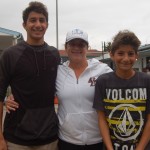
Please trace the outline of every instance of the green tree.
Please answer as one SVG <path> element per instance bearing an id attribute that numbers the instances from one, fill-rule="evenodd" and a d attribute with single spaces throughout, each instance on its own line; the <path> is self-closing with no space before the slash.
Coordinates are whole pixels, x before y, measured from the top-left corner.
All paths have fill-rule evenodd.
<path id="1" fill-rule="evenodd" d="M 111 49 L 111 42 L 110 42 L 105 43 L 104 41 L 104 50 L 105 52 L 109 52 Z"/>

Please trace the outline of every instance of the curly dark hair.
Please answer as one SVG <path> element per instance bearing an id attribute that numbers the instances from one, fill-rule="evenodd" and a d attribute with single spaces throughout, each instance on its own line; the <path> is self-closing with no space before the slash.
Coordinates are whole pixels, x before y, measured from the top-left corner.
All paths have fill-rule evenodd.
<path id="1" fill-rule="evenodd" d="M 30 2 L 28 7 L 24 10 L 22 14 L 23 22 L 26 23 L 29 15 L 31 12 L 34 12 L 42 14 L 46 17 L 46 21 L 48 22 L 48 12 L 47 8 L 43 3 L 35 1 L 31 2 Z"/>
<path id="2" fill-rule="evenodd" d="M 117 49 L 122 45 L 128 45 L 132 46 L 136 53 L 137 53 L 139 47 L 141 43 L 137 36 L 132 32 L 128 30 L 122 30 L 124 31 L 119 31 L 118 34 L 115 35 L 113 39 L 112 45 L 111 46 L 111 50 L 110 50 L 113 55 Z"/>

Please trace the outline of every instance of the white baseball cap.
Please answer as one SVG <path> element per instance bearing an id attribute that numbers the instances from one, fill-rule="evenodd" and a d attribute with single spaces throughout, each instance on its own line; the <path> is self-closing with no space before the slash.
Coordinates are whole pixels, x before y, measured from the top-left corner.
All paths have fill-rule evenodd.
<path id="1" fill-rule="evenodd" d="M 70 31 L 69 31 L 66 36 L 66 42 L 68 42 L 74 39 L 78 39 L 76 38 L 84 40 L 87 44 L 88 42 L 88 34 L 85 32 L 79 29 L 74 29 Z"/>

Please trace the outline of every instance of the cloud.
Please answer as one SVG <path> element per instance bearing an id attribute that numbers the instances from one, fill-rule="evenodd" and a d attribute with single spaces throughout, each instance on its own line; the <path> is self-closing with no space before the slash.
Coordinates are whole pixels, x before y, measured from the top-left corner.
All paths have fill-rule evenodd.
<path id="1" fill-rule="evenodd" d="M 139 38 L 142 42 L 142 44 L 146 44 L 150 43 L 150 34 L 149 30 L 150 22 L 149 15 L 150 17 L 150 11 L 149 7 L 150 5 L 150 1 L 148 0 L 106 0 L 58 0 L 58 11 L 59 17 L 58 15 L 59 37 L 59 48 L 62 49 L 65 41 L 65 36 L 68 30 L 75 28 L 80 28 L 84 30 L 89 34 L 89 38 L 90 44 L 92 48 L 100 50 L 102 41 L 111 41 L 112 38 L 119 30 L 128 29 L 134 32 Z M 1 2 L 0 9 L 0 16 L 1 20 L 0 23 L 0 27 L 8 28 L 9 29 L 23 33 L 23 34 L 26 39 L 26 34 L 22 26 L 22 12 L 31 0 L 22 1 L 18 0 L 9 1 L 11 0 L 5 0 Z M 43 2 L 47 6 L 49 13 L 49 27 L 45 36 L 45 39 L 48 44 L 56 46 L 56 0 L 37 0 Z"/>

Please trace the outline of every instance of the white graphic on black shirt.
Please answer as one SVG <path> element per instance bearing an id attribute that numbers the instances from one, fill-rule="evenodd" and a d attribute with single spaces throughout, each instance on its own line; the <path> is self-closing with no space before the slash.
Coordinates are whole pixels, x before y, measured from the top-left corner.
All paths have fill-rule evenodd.
<path id="1" fill-rule="evenodd" d="M 138 116 L 139 124 L 140 125 L 136 125 L 133 119 L 131 114 L 130 115 L 129 109 L 134 109 L 132 110 L 136 109 L 137 110 L 137 107 L 131 104 L 121 104 L 117 106 L 111 111 L 111 112 L 109 116 L 109 120 L 113 120 L 114 116 L 116 119 L 116 113 L 120 112 L 122 109 L 122 112 L 116 124 L 111 124 L 109 125 L 113 127 L 111 128 L 114 128 L 113 132 L 115 137 L 118 139 L 122 140 L 123 141 L 127 141 L 136 139 L 139 134 L 140 134 L 142 126 L 143 126 L 143 120 L 141 111 L 137 111 L 131 112 L 133 113 L 137 113 L 136 116 Z M 116 129 L 118 130 L 115 130 Z"/>
<path id="2" fill-rule="evenodd" d="M 133 131 L 135 127 L 135 124 L 129 111 L 127 107 L 126 107 L 120 117 L 119 122 L 121 121 L 122 122 L 118 125 L 115 126 L 119 129 L 117 130 L 120 131 L 120 135 L 122 136 L 126 136 L 124 137 L 129 136 L 130 136 Z M 127 126 L 126 122 L 129 122 L 129 125 Z"/>

